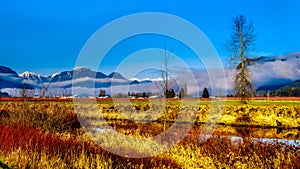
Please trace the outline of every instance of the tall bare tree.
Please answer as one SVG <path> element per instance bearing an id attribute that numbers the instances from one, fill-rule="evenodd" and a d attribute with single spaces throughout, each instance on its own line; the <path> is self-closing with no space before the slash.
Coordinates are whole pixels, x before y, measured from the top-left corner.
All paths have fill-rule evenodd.
<path id="1" fill-rule="evenodd" d="M 172 53 L 171 51 L 167 51 L 166 46 L 164 43 L 164 51 L 162 65 L 161 72 L 162 83 L 159 83 L 160 87 L 162 88 L 164 93 L 164 97 L 168 97 L 168 94 L 167 94 L 170 89 L 170 87 L 174 82 L 174 80 L 170 79 L 169 80 L 169 75 L 170 67 L 172 60 Z"/>
<path id="2" fill-rule="evenodd" d="M 238 15 L 233 18 L 233 22 L 231 38 L 228 44 L 228 49 L 230 53 L 230 65 L 234 70 L 235 74 L 234 75 L 234 90 L 236 95 L 239 96 L 242 103 L 246 104 L 251 94 L 254 90 L 254 86 L 251 80 L 251 71 L 248 65 L 251 60 L 251 52 L 254 50 L 256 38 L 254 31 L 253 23 L 243 15 Z"/>

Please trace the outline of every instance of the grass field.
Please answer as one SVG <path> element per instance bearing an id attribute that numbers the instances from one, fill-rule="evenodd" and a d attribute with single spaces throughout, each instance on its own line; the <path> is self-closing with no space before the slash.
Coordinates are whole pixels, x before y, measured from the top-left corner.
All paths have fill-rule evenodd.
<path id="1" fill-rule="evenodd" d="M 157 100 L 134 100 L 94 101 L 90 100 L 82 102 L 62 101 L 28 101 L 22 100 L 18 101 L 0 101 L 0 168 L 124 168 L 300 168 L 300 145 L 290 145 L 279 142 L 263 142 L 256 138 L 264 137 L 300 140 L 300 105 L 298 101 L 272 101 L 258 100 L 251 102 L 247 105 L 242 105 L 234 100 L 228 100 L 223 104 L 211 104 L 209 100 L 204 101 L 188 100 L 181 101 L 177 100 L 165 102 Z M 182 139 L 169 149 L 154 156 L 143 158 L 130 158 L 117 155 L 109 151 L 101 145 L 113 147 L 117 145 L 125 152 L 136 154 L 146 152 L 155 154 L 154 146 L 167 146 L 164 141 L 151 140 L 142 144 L 132 144 L 128 139 L 133 138 L 151 138 L 169 130 L 177 119 L 182 124 L 187 123 L 190 119 L 194 119 L 194 125 Z M 207 123 L 214 124 L 217 128 L 205 142 L 198 142 L 201 137 Z M 95 131 L 84 131 L 87 127 L 95 129 L 102 128 L 108 125 L 119 133 L 126 137 L 112 137 L 116 132 L 106 131 L 102 133 Z M 243 139 L 234 141 L 229 137 L 222 136 L 238 136 Z M 175 132 L 181 134 L 183 128 L 179 127 Z M 268 127 L 268 132 L 263 129 Z M 104 138 L 105 133 L 109 136 Z"/>

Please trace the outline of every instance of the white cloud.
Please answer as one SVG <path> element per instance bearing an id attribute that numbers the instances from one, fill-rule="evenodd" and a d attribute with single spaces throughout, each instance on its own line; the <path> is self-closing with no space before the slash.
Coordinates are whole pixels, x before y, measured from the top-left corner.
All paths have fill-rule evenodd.
<path id="1" fill-rule="evenodd" d="M 125 79 L 106 78 L 101 79 L 97 79 L 89 77 L 86 77 L 82 78 L 74 79 L 73 81 L 71 80 L 56 82 L 52 82 L 50 83 L 50 87 L 58 87 L 71 86 L 73 82 L 73 84 L 75 84 L 83 82 L 91 82 L 88 84 L 102 83 L 106 83 L 110 82 L 115 83 L 127 83 L 129 82 Z"/>
<path id="2" fill-rule="evenodd" d="M 288 80 L 292 81 L 300 79 L 300 53 L 298 52 L 299 53 L 287 54 L 289 55 L 275 57 L 276 59 L 275 61 L 271 62 L 266 62 L 257 66 L 258 67 L 253 67 L 253 77 L 256 84 L 259 85 L 277 83 L 285 83 Z M 286 80 L 286 81 L 282 81 L 282 80 Z"/>

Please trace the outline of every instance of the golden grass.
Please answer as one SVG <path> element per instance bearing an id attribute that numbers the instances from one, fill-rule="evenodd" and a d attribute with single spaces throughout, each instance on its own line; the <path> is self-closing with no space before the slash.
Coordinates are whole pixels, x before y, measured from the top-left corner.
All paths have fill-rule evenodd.
<path id="1" fill-rule="evenodd" d="M 99 103 L 95 106 L 88 102 L 82 105 L 74 106 L 72 102 L 0 102 L 0 127 L 4 128 L 0 131 L 0 135 L 11 140 L 0 139 L 0 156 L 1 162 L 17 168 L 300 168 L 299 146 L 291 146 L 280 143 L 269 143 L 252 140 L 252 137 L 291 138 L 299 139 L 300 111 L 300 105 L 226 105 L 223 112 L 222 107 L 211 107 L 211 105 L 198 105 L 194 104 L 182 105 L 173 103 L 166 106 L 156 104 L 133 102 L 133 106 L 123 103 L 118 103 L 114 105 L 110 102 Z M 215 136 L 202 143 L 198 141 L 203 128 L 194 126 L 185 138 L 170 149 L 164 148 L 169 145 L 150 138 L 169 129 L 180 113 L 184 113 L 188 117 L 179 122 L 187 122 L 189 118 L 194 117 L 196 122 L 201 123 L 209 122 L 213 123 L 220 122 L 227 127 L 220 126 L 214 131 Z M 142 158 L 130 158 L 118 156 L 103 149 L 108 147 L 115 151 L 121 150 L 130 153 L 152 155 L 160 151 L 163 152 L 152 157 Z M 83 129 L 104 128 L 108 126 L 125 136 L 120 138 L 116 132 L 101 135 L 93 129 L 85 133 Z M 228 138 L 219 135 L 237 135 L 244 138 L 244 142 L 233 142 Z M 132 138 L 147 140 L 144 142 L 132 142 Z M 275 127 L 268 130 L 261 130 L 255 127 Z M 75 109 L 79 111 L 79 121 L 76 116 Z M 160 147 L 160 150 L 153 150 L 153 147 Z M 88 126 L 82 127 L 79 122 Z M 294 128 L 288 131 L 283 128 Z M 250 132 L 245 134 L 245 130 Z M 26 133 L 31 133 L 29 137 Z"/>

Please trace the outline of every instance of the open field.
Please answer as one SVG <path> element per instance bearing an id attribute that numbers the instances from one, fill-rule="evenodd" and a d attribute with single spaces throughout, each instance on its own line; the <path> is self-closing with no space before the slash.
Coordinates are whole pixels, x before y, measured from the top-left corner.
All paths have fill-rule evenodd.
<path id="1" fill-rule="evenodd" d="M 39 100 L 0 101 L 0 168 L 9 168 L 13 167 L 20 168 L 300 168 L 300 144 L 291 145 L 280 142 L 262 141 L 258 138 L 276 138 L 290 140 L 300 140 L 300 105 L 295 101 L 291 102 L 286 100 L 278 105 L 278 101 L 264 101 L 258 100 L 246 105 L 242 105 L 233 100 L 225 102 L 224 107 L 220 105 L 215 106 L 211 105 L 209 100 L 198 102 L 194 100 L 185 100 L 183 105 L 178 99 L 164 103 L 158 100 L 130 100 L 117 100 L 113 102 L 109 100 L 102 101 L 82 100 L 73 102 L 68 100 Z M 114 147 L 116 144 L 128 153 L 142 153 L 146 150 L 152 153 L 152 145 L 166 145 L 164 141 L 156 142 L 152 140 L 143 144 L 131 144 L 126 137 L 121 139 L 114 139 L 115 131 L 107 130 L 107 125 L 125 136 L 137 138 L 150 138 L 169 130 L 175 122 L 183 126 L 188 123 L 190 119 L 194 119 L 193 127 L 186 133 L 182 133 L 182 126 L 174 131 L 178 134 L 185 134 L 182 140 L 166 151 L 152 157 L 140 158 L 130 158 L 119 156 L 104 149 L 101 145 Z M 213 124 L 217 127 L 204 142 L 198 142 L 207 123 Z M 101 137 L 101 141 L 96 144 L 94 134 L 99 135 L 107 133 L 110 137 L 105 138 Z M 93 129 L 101 129 L 101 132 L 87 130 L 87 125 Z M 237 140 L 232 140 L 232 136 L 242 138 Z M 184 118 L 179 118 L 181 113 Z"/>

